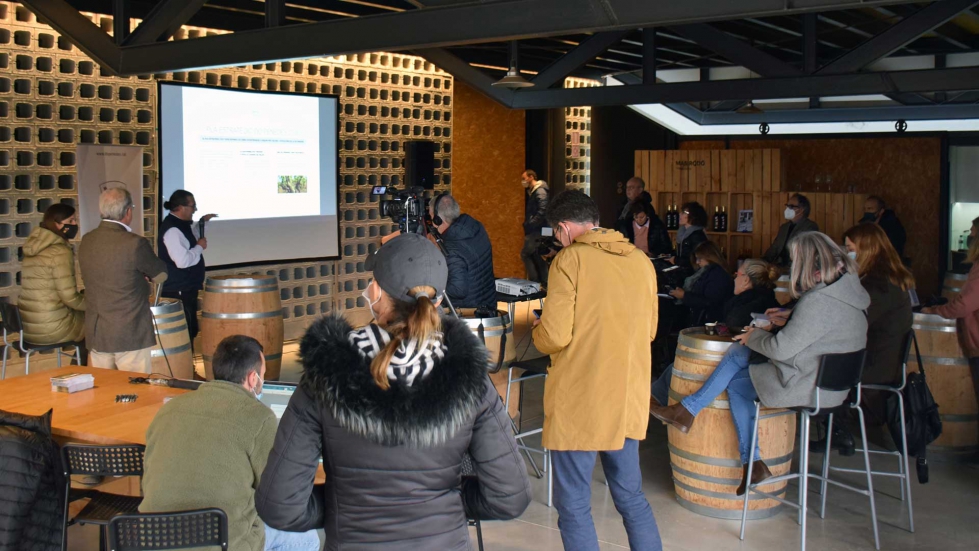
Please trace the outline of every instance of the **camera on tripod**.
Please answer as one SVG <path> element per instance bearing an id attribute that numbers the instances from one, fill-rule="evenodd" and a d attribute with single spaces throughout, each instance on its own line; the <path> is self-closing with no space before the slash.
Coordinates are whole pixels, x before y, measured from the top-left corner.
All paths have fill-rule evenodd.
<path id="1" fill-rule="evenodd" d="M 403 233 L 414 233 L 421 234 L 425 233 L 426 200 L 423 195 L 425 190 L 423 187 L 417 186 L 402 190 L 387 186 L 375 186 L 372 190 L 372 195 L 383 196 L 390 196 L 390 199 L 379 199 L 379 209 L 381 216 L 388 217 L 398 224 L 398 229 Z"/>

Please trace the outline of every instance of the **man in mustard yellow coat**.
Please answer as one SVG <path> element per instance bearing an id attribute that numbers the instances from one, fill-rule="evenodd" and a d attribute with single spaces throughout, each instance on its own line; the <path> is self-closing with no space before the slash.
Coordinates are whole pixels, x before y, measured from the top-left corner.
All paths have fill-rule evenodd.
<path id="1" fill-rule="evenodd" d="M 598 227 L 598 209 L 594 202 L 581 191 L 566 191 L 554 198 L 547 210 L 547 219 L 564 248 L 551 263 L 546 307 L 532 334 L 536 349 L 551 356 L 551 365 L 545 387 L 543 445 L 551 450 L 555 490 L 554 496 L 565 550 L 597 551 L 599 547 L 590 508 L 591 480 L 596 454 L 602 455 L 602 464 L 616 508 L 621 512 L 632 550 L 660 551 L 662 546 L 656 522 L 643 492 L 637 443 L 646 437 L 650 396 L 650 343 L 655 337 L 658 315 L 656 273 L 649 259 L 618 232 Z"/>

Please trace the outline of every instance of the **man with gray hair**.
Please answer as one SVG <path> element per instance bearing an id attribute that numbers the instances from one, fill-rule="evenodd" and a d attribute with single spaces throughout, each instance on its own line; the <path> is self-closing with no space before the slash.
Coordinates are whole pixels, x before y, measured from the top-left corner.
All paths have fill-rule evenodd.
<path id="1" fill-rule="evenodd" d="M 455 308 L 471 308 L 488 307 L 495 311 L 496 294 L 491 243 L 484 226 L 478 221 L 466 214 L 462 214 L 459 204 L 450 194 L 440 194 L 430 202 L 429 209 L 435 228 L 442 237 L 448 270 L 448 278 L 446 292 Z"/>
<path id="2" fill-rule="evenodd" d="M 166 264 L 157 257 L 147 239 L 132 233 L 133 213 L 133 201 L 130 192 L 123 188 L 111 188 L 102 192 L 98 201 L 102 223 L 83 237 L 79 250 L 79 262 L 84 283 L 87 304 L 86 319 L 86 341 L 90 349 L 90 362 L 93 366 L 146 373 L 151 373 L 151 349 L 155 343 L 148 281 L 160 286 L 167 277 Z"/>

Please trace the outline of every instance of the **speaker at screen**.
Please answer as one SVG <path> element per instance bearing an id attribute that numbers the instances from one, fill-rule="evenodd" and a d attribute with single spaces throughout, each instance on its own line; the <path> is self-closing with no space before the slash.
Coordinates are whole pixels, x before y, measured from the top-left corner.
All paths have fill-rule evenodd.
<path id="1" fill-rule="evenodd" d="M 405 142 L 405 167 L 406 171 L 405 180 L 406 186 L 411 187 L 417 186 L 426 189 L 433 189 L 435 184 L 434 163 L 434 142 L 423 140 Z"/>

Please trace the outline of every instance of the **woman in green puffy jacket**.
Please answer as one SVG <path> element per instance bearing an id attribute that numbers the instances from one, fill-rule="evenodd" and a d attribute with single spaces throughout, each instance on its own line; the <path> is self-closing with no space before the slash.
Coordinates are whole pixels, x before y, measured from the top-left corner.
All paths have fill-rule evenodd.
<path id="1" fill-rule="evenodd" d="M 53 344 L 70 341 L 82 341 L 85 335 L 84 322 L 85 297 L 77 291 L 74 254 L 69 242 L 78 232 L 77 218 L 74 207 L 58 203 L 48 208 L 40 225 L 32 231 L 23 247 L 21 290 L 18 306 L 21 312 L 25 340 L 33 344 Z"/>

